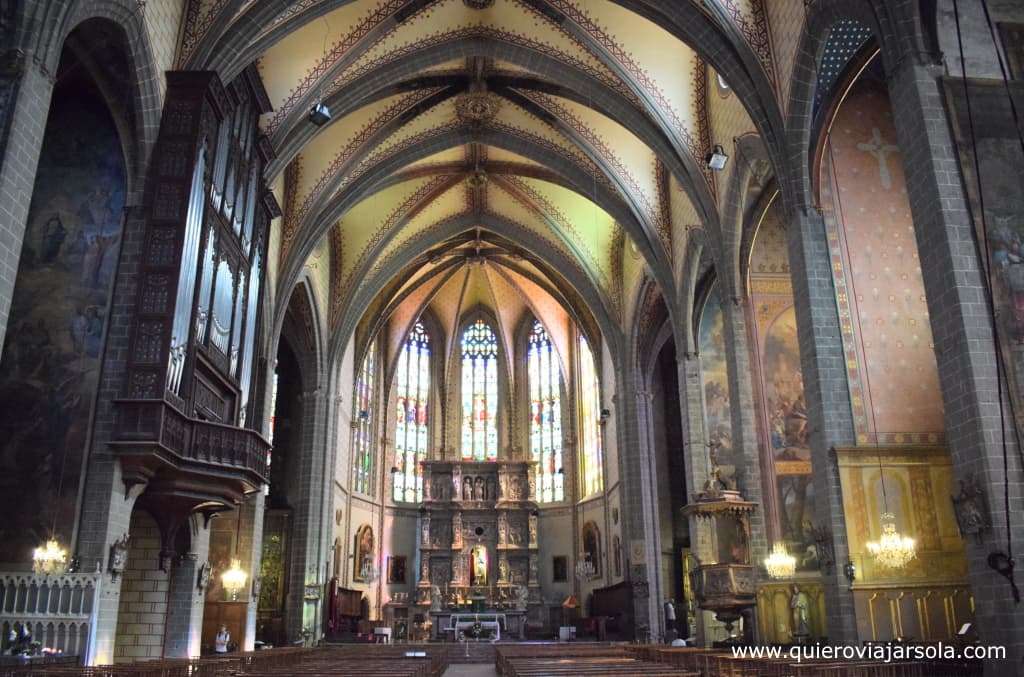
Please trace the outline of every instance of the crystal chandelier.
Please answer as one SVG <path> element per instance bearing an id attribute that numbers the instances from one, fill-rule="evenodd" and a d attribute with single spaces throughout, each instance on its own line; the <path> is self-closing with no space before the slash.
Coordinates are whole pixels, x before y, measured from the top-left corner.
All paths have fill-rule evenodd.
<path id="1" fill-rule="evenodd" d="M 375 582 L 379 575 L 379 571 L 373 562 L 371 558 L 367 557 L 363 561 L 360 571 L 360 575 L 363 581 L 370 583 Z"/>
<path id="2" fill-rule="evenodd" d="M 67 554 L 65 550 L 60 547 L 56 539 L 51 538 L 41 547 L 35 549 L 33 555 L 33 571 L 37 574 L 52 576 L 64 573 L 66 569 L 67 559 Z"/>
<path id="3" fill-rule="evenodd" d="M 594 578 L 596 574 L 596 568 L 594 563 L 591 559 L 589 553 L 584 553 L 577 561 L 575 567 L 575 576 L 582 581 L 588 581 Z"/>
<path id="4" fill-rule="evenodd" d="M 233 600 L 237 600 L 238 593 L 243 589 L 248 578 L 247 574 L 241 567 L 239 559 L 233 558 L 231 561 L 231 567 L 221 575 L 222 583 L 225 589 L 231 596 Z"/>
<path id="5" fill-rule="evenodd" d="M 778 540 L 774 545 L 771 554 L 763 562 L 769 576 L 774 579 L 787 578 L 791 577 L 795 574 L 796 562 L 794 557 L 788 553 L 784 543 Z"/>
<path id="6" fill-rule="evenodd" d="M 913 538 L 901 535 L 896 528 L 894 513 L 887 512 L 882 514 L 882 536 L 876 541 L 867 542 L 868 550 L 882 567 L 893 569 L 898 569 L 903 567 L 916 556 L 916 544 Z"/>

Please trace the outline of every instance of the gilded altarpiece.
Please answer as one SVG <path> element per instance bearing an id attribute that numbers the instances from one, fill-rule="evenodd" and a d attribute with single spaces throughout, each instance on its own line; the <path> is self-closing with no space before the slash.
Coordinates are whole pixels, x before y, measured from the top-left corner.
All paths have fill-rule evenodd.
<path id="1" fill-rule="evenodd" d="M 897 638 L 932 641 L 952 638 L 963 623 L 973 621 L 973 601 L 967 581 L 967 563 L 950 496 L 956 493 L 951 463 L 947 450 L 942 447 L 849 447 L 836 449 L 851 560 L 856 568 L 856 578 L 851 587 L 854 595 L 859 635 L 862 640 L 886 640 Z M 882 568 L 868 550 L 867 543 L 881 536 L 881 515 L 886 509 L 895 515 L 897 530 L 916 538 L 916 557 L 904 568 L 897 570 Z M 884 472 L 885 493 L 881 489 Z"/>

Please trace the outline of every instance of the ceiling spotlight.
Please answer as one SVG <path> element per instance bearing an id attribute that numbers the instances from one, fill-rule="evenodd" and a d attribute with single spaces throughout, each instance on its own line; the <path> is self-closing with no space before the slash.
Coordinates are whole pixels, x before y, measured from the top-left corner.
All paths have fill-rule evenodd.
<path id="1" fill-rule="evenodd" d="M 719 144 L 715 144 L 712 151 L 706 155 L 706 160 L 708 168 L 714 171 L 722 171 L 726 165 L 728 159 L 728 155 L 724 151 L 723 147 Z"/>
<path id="2" fill-rule="evenodd" d="M 308 116 L 309 121 L 315 125 L 321 127 L 328 123 L 332 117 L 329 107 L 322 102 L 318 102 L 311 107 Z"/>

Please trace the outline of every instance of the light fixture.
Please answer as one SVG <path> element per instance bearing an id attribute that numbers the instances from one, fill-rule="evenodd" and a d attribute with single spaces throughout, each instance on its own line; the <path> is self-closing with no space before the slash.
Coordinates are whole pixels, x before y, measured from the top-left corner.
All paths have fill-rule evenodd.
<path id="1" fill-rule="evenodd" d="M 883 497 L 883 511 L 881 517 L 881 537 L 877 540 L 866 543 L 868 550 L 881 567 L 889 569 L 901 569 L 916 556 L 916 544 L 913 538 L 901 535 L 896 528 L 895 515 L 889 509 L 882 457 L 880 452 L 878 458 L 880 480 Z"/>
<path id="2" fill-rule="evenodd" d="M 882 567 L 893 569 L 904 568 L 916 555 L 916 546 L 915 539 L 902 535 L 897 531 L 895 521 L 895 514 L 886 511 L 882 516 L 882 533 L 880 539 L 866 543 L 868 550 Z"/>
<path id="3" fill-rule="evenodd" d="M 852 584 L 856 579 L 856 566 L 852 560 L 848 560 L 846 564 L 844 565 L 843 572 L 849 583 Z"/>
<path id="4" fill-rule="evenodd" d="M 237 555 L 240 540 L 241 522 L 241 505 L 238 506 L 236 517 L 236 536 L 234 546 L 235 556 L 231 560 L 231 565 L 228 570 L 222 573 L 221 578 L 224 589 L 231 595 L 232 601 L 237 601 L 239 592 L 244 588 L 248 577 L 247 572 L 241 568 L 241 563 Z"/>
<path id="5" fill-rule="evenodd" d="M 308 118 L 310 122 L 318 127 L 321 127 L 325 125 L 332 119 L 332 115 L 328 106 L 320 100 L 311 107 L 311 108 L 308 114 Z"/>
<path id="6" fill-rule="evenodd" d="M 51 538 L 42 546 L 34 550 L 33 557 L 33 569 L 34 573 L 48 576 L 54 576 L 62 574 L 66 571 L 67 555 L 66 550 L 61 547 L 56 539 Z"/>
<path id="7" fill-rule="evenodd" d="M 231 567 L 221 575 L 222 583 L 225 589 L 231 596 L 233 601 L 237 601 L 238 594 L 244 587 L 248 578 L 247 572 L 242 569 L 239 559 L 233 558 L 231 561 Z"/>
<path id="8" fill-rule="evenodd" d="M 720 144 L 714 144 L 712 151 L 707 154 L 706 159 L 708 168 L 714 171 L 720 171 L 724 169 L 728 160 L 728 156 Z"/>
<path id="9" fill-rule="evenodd" d="M 582 581 L 588 581 L 594 578 L 596 574 L 596 568 L 594 563 L 591 559 L 589 553 L 581 553 L 580 557 L 576 560 L 575 571 L 576 578 Z"/>
<path id="10" fill-rule="evenodd" d="M 379 571 L 370 557 L 366 557 L 363 561 L 360 570 L 360 576 L 362 580 L 368 583 L 374 582 L 377 578 L 379 574 Z"/>
<path id="11" fill-rule="evenodd" d="M 795 574 L 796 562 L 795 558 L 789 554 L 783 541 L 777 541 L 774 545 L 771 554 L 763 562 L 769 576 L 774 579 L 789 578 Z"/>

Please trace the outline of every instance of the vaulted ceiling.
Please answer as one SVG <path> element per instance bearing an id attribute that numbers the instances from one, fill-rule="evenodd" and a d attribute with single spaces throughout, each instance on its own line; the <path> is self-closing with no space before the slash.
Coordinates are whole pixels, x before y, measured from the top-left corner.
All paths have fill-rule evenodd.
<path id="1" fill-rule="evenodd" d="M 674 306 L 681 245 L 693 224 L 718 229 L 721 189 L 701 159 L 713 143 L 706 83 L 719 74 L 738 95 L 738 129 L 757 129 L 770 148 L 782 128 L 762 0 L 204 0 L 190 4 L 178 66 L 217 69 L 225 81 L 256 60 L 274 110 L 261 122 L 278 156 L 268 170 L 285 210 L 275 236 L 277 297 L 284 300 L 312 258 L 325 276 L 325 311 L 339 342 L 410 319 L 410 308 L 449 307 L 457 289 L 466 288 L 503 310 L 505 303 L 543 315 L 549 301 L 586 327 L 606 332 L 625 325 L 631 281 L 646 273 L 659 286 L 670 308 Z M 321 128 L 308 121 L 308 109 L 321 100 L 332 110 L 332 120 Z"/>

